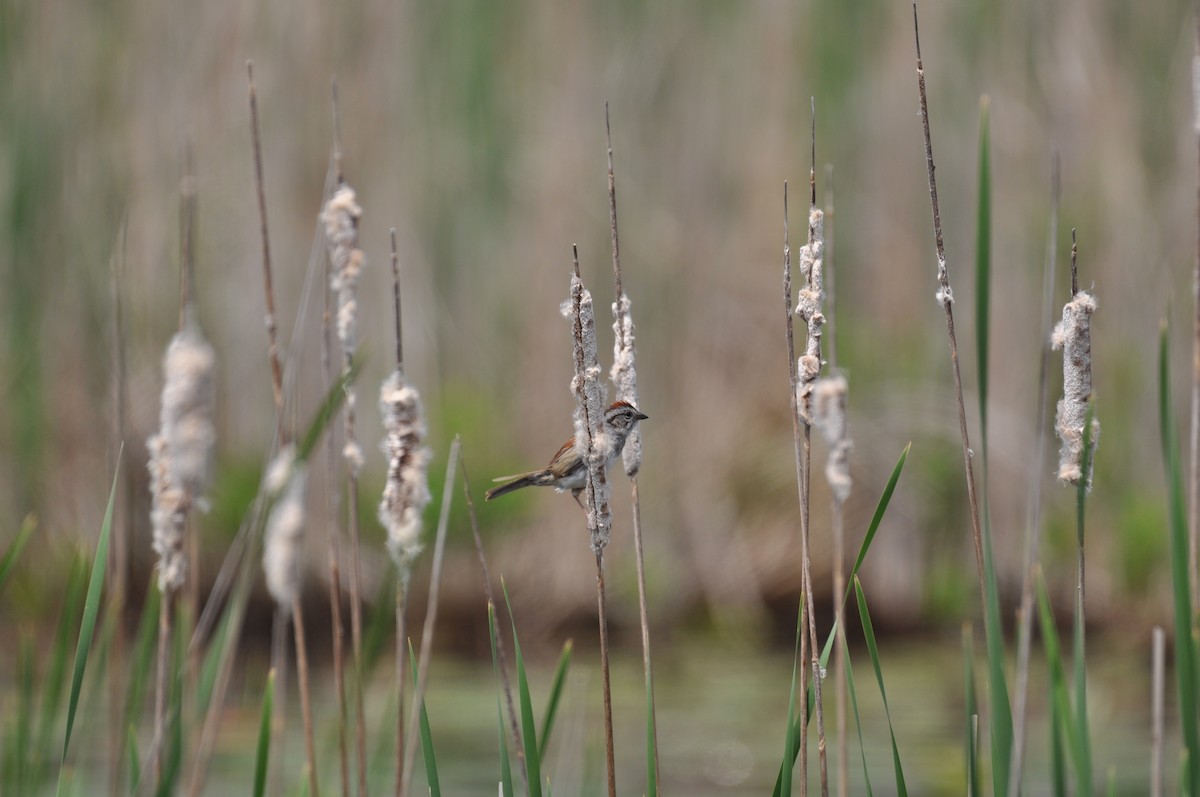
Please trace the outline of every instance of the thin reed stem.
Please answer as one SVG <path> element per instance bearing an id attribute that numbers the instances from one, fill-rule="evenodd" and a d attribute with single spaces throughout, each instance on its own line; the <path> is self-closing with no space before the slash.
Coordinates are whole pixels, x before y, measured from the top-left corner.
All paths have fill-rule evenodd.
<path id="1" fill-rule="evenodd" d="M 844 663 L 846 643 L 842 599 L 845 593 L 844 502 L 835 496 L 831 503 L 832 558 L 834 619 L 836 639 L 832 663 L 835 692 L 837 767 L 837 797 L 847 797 L 849 778 L 849 760 L 847 715 L 848 697 Z M 834 227 L 834 207 L 833 164 L 827 164 L 825 170 L 824 246 L 826 303 L 825 309 L 828 331 L 823 339 L 831 371 L 837 372 L 835 308 Z"/>
<path id="2" fill-rule="evenodd" d="M 298 685 L 301 699 L 307 761 L 306 767 L 309 783 L 309 794 L 313 797 L 319 797 L 319 782 L 314 738 L 312 709 L 308 675 L 308 663 L 300 592 L 298 590 L 292 602 L 291 610 L 293 621 L 293 630 L 295 637 Z"/>
<path id="3" fill-rule="evenodd" d="M 129 544 L 132 537 L 133 482 L 128 473 L 129 468 L 117 468 L 116 478 L 122 482 L 121 498 L 115 509 L 112 552 L 109 562 L 109 581 L 112 585 L 110 608 L 116 618 L 112 655 L 108 673 L 109 690 L 112 695 L 122 694 L 124 690 L 127 639 L 124 619 L 128 581 Z M 121 451 L 126 440 L 128 395 L 123 297 L 126 259 L 128 219 L 123 217 L 119 232 L 119 250 L 114 254 L 111 264 L 112 338 L 112 405 L 110 444 L 113 452 Z M 109 762 L 110 766 L 109 791 L 111 797 L 117 797 L 123 793 L 126 733 L 129 721 L 122 707 L 110 712 Z"/>
<path id="4" fill-rule="evenodd" d="M 327 551 L 330 585 L 329 590 L 331 618 L 333 673 L 339 713 L 338 732 L 338 746 L 342 792 L 343 797 L 350 796 L 350 769 L 347 741 L 348 711 L 345 684 L 344 662 L 345 640 L 341 587 L 338 510 L 339 497 L 336 485 L 336 459 L 335 436 L 331 430 L 325 440 Z M 324 279 L 321 348 L 320 356 L 327 387 L 333 386 L 335 378 L 332 357 L 332 319 L 329 280 Z"/>
<path id="5" fill-rule="evenodd" d="M 361 551 L 357 468 L 347 464 L 347 508 L 351 553 L 350 588 L 351 641 L 354 670 L 354 697 L 356 705 L 355 728 L 358 783 L 360 797 L 368 795 L 366 735 L 363 688 L 362 643 Z M 335 81 L 332 85 L 332 99 L 334 157 L 336 177 L 335 192 L 345 188 L 341 143 L 337 85 Z M 346 449 L 357 448 L 355 429 L 355 392 L 352 386 L 347 386 L 347 396 L 343 408 L 344 436 Z M 354 352 L 343 338 L 343 375 L 349 375 L 353 369 Z M 342 337 L 343 314 L 339 299 L 338 318 L 339 338 Z M 335 270 L 338 266 L 331 256 L 329 265 Z M 357 233 L 355 229 L 353 245 L 357 249 Z"/>
<path id="6" fill-rule="evenodd" d="M 456 435 L 449 452 L 433 558 L 427 608 L 417 668 L 417 674 L 406 736 L 403 770 L 405 774 L 401 797 L 408 794 L 411 787 L 412 768 L 416 750 L 417 727 L 427 685 L 432 651 L 433 635 L 436 624 L 446 538 L 448 528 L 450 509 L 462 439 Z"/>
<path id="7" fill-rule="evenodd" d="M 507 705 L 511 731 L 519 764 L 518 768 L 526 793 L 529 793 L 528 773 L 525 766 L 525 757 L 512 689 L 505 644 L 502 635 L 497 630 L 492 641 L 496 646 L 501 682 Z M 476 510 L 471 491 L 469 477 L 465 462 L 460 453 L 459 467 L 462 473 L 463 490 L 476 549 L 480 564 L 486 598 L 490 607 L 495 611 L 496 604 L 482 542 Z"/>
<path id="8" fill-rule="evenodd" d="M 1034 576 L 1040 537 L 1042 485 L 1045 471 L 1046 423 L 1048 408 L 1051 349 L 1047 332 L 1053 325 L 1053 290 L 1056 277 L 1058 217 L 1060 190 L 1059 158 L 1056 152 L 1052 160 L 1051 181 L 1051 202 L 1043 290 L 1041 325 L 1039 329 L 1042 333 L 1036 414 L 1035 453 L 1030 469 L 1030 492 L 1024 539 L 1025 548 L 1020 607 L 1017 614 L 1017 659 L 1015 679 L 1016 694 L 1014 700 L 1014 741 L 1010 762 L 1008 797 L 1018 797 L 1022 777 L 1027 716 L 1028 682 L 1030 662 L 1031 635 L 1033 623 Z"/>
<path id="9" fill-rule="evenodd" d="M 615 770 L 615 752 L 613 728 L 608 629 L 604 575 L 604 562 L 603 549 L 597 549 L 595 553 L 597 573 L 597 597 L 599 632 L 600 636 L 604 715 L 605 719 L 605 747 L 608 793 L 609 797 L 616 797 Z"/>
<path id="10" fill-rule="evenodd" d="M 920 50 L 916 2 L 913 1 L 914 33 L 916 45 L 916 64 L 921 118 L 930 191 L 933 226 L 938 264 L 937 277 L 939 285 L 937 297 L 944 310 L 951 358 L 967 487 L 967 492 L 984 624 L 990 624 L 987 606 L 983 543 L 979 501 L 976 490 L 972 453 L 967 423 L 953 313 L 953 296 L 949 280 L 937 192 L 924 70 Z"/>
<path id="11" fill-rule="evenodd" d="M 1200 5 L 1196 5 L 1194 11 L 1195 17 L 1193 71 L 1194 129 L 1197 147 L 1197 213 L 1196 248 L 1194 256 L 1193 288 L 1194 310 L 1193 374 L 1191 398 L 1189 509 L 1189 575 L 1193 593 L 1192 600 L 1193 608 L 1200 605 L 1200 530 Z"/>
<path id="12" fill-rule="evenodd" d="M 653 684 L 643 542 L 638 481 L 637 477 L 640 467 L 640 430 L 633 431 L 639 438 L 627 442 L 627 447 L 634 445 L 638 447 L 634 456 L 624 456 L 626 472 L 631 481 L 631 496 L 636 569 L 639 601 L 639 616 L 643 654 L 644 679 L 648 706 L 650 743 L 653 753 L 652 760 L 647 761 L 647 767 L 652 769 L 649 780 L 653 783 L 656 793 L 661 793 L 656 709 Z M 614 308 L 617 317 L 615 325 L 616 347 L 619 353 L 628 352 L 631 392 L 636 394 L 636 379 L 633 361 L 633 341 L 627 338 L 627 329 L 631 329 L 632 323 L 628 318 L 629 310 L 622 284 L 614 162 L 608 104 L 606 100 L 605 110 L 611 243 L 616 300 Z M 617 397 L 638 406 L 637 395 L 623 395 Z M 627 382 L 617 373 L 618 363 L 614 360 L 614 377 L 621 379 L 618 389 Z"/>
<path id="13" fill-rule="evenodd" d="M 276 673 L 275 692 L 272 706 L 271 733 L 272 745 L 278 752 L 268 760 L 267 787 L 266 794 L 275 797 L 281 794 L 282 784 L 283 755 L 281 750 L 286 728 L 286 709 L 288 689 L 287 622 L 288 618 L 284 606 L 277 605 L 273 614 L 272 629 L 271 668 Z"/>
<path id="14" fill-rule="evenodd" d="M 397 694 L 396 725 L 395 764 L 396 775 L 394 794 L 398 797 L 403 793 L 405 769 L 404 765 L 405 727 L 404 699 L 406 682 L 408 635 L 407 607 L 408 583 L 402 580 L 397 585 L 395 604 L 396 637 L 395 642 L 395 674 Z"/>
<path id="15" fill-rule="evenodd" d="M 166 707 L 171 627 L 170 619 L 172 603 L 172 591 L 166 590 L 161 595 L 158 628 L 157 671 L 155 699 L 154 732 L 151 754 L 153 762 L 153 781 L 160 790 L 165 786 L 163 782 L 166 751 Z"/>
<path id="16" fill-rule="evenodd" d="M 804 484 L 805 473 L 803 464 L 802 439 L 797 392 L 799 385 L 794 339 L 791 279 L 791 259 L 788 216 L 788 185 L 785 180 L 783 196 L 784 224 L 784 272 L 783 289 L 785 304 L 785 325 L 790 381 L 790 404 L 795 452 L 795 461 L 802 513 L 807 500 Z M 808 766 L 807 721 L 800 722 L 800 746 L 799 755 L 801 796 L 807 795 Z M 804 718 L 808 717 L 807 668 L 802 666 L 799 671 L 801 676 L 799 687 L 799 715 Z M 808 660 L 807 648 L 808 638 L 806 634 L 800 633 L 800 658 L 802 662 Z M 809 602 L 807 598 L 801 602 L 799 624 L 804 622 L 803 614 L 808 610 Z"/>
<path id="17" fill-rule="evenodd" d="M 253 62 L 248 60 L 246 65 L 248 78 L 248 97 L 250 116 L 253 160 L 255 172 L 257 201 L 260 219 L 260 230 L 262 246 L 262 263 L 266 312 L 265 323 L 268 339 L 268 356 L 271 369 L 273 395 L 276 411 L 277 433 L 281 447 L 287 444 L 284 425 L 284 414 L 283 381 L 277 336 L 267 212 L 261 141 L 256 92 L 253 74 Z"/>

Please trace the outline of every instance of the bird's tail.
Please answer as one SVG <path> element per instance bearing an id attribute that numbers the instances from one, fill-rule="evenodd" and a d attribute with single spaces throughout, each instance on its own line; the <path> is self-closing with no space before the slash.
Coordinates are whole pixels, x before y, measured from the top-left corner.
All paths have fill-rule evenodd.
<path id="1" fill-rule="evenodd" d="M 485 495 L 485 500 L 489 501 L 493 499 L 506 494 L 529 486 L 533 486 L 540 483 L 538 477 L 542 472 L 534 472 L 536 473 L 526 474 L 506 483 L 488 490 Z"/>

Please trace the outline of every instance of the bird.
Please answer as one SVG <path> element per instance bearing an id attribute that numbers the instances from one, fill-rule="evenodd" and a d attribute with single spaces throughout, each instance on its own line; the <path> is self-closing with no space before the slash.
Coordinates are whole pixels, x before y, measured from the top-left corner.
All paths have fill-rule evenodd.
<path id="1" fill-rule="evenodd" d="M 499 477 L 493 481 L 504 483 L 487 491 L 484 499 L 488 501 L 516 490 L 531 486 L 551 486 L 558 492 L 570 490 L 576 501 L 582 506 L 579 496 L 586 484 L 587 474 L 583 453 L 576 445 L 576 440 L 574 435 L 564 443 L 545 468 L 521 474 Z M 606 471 L 620 455 L 629 435 L 638 422 L 649 418 L 636 407 L 627 401 L 617 401 L 608 407 L 603 418 L 603 434 L 593 442 L 602 453 Z"/>

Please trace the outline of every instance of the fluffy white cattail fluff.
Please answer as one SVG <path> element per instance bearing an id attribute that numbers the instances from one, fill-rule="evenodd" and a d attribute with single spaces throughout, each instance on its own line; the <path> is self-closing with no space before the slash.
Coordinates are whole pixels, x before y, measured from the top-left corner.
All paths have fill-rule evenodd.
<path id="1" fill-rule="evenodd" d="M 1083 437 L 1092 390 L 1090 319 L 1097 306 L 1096 299 L 1087 291 L 1080 291 L 1064 306 L 1062 320 L 1055 326 L 1052 336 L 1052 349 L 1063 351 L 1064 396 L 1057 404 L 1056 432 L 1061 441 L 1058 479 L 1064 483 L 1078 485 L 1083 478 L 1089 490 L 1092 482 L 1092 469 L 1090 461 L 1086 477 L 1082 472 Z M 1093 417 L 1089 438 L 1093 455 L 1097 445 L 1100 429 L 1099 421 Z"/>
<path id="2" fill-rule="evenodd" d="M 303 466 L 295 469 L 282 494 L 272 509 L 267 521 L 264 546 L 263 567 L 268 590 L 281 609 L 288 612 L 299 593 L 303 537 L 306 514 L 305 504 L 307 475 Z"/>
<path id="3" fill-rule="evenodd" d="M 593 550 L 599 553 L 608 545 L 611 528 L 611 514 L 603 451 L 612 449 L 603 438 L 605 434 L 603 422 L 606 398 L 598 358 L 593 300 L 578 275 L 573 275 L 571 282 L 571 317 L 573 321 L 575 374 L 570 385 L 577 403 L 574 415 L 576 449 L 587 456 L 589 471 L 587 494 L 588 524 Z"/>
<path id="4" fill-rule="evenodd" d="M 164 358 L 164 385 L 161 397 L 160 428 L 147 442 L 150 456 L 148 466 L 151 478 L 153 547 L 159 557 L 158 584 L 164 593 L 176 590 L 183 584 L 186 574 L 186 557 L 184 551 L 184 532 L 187 512 L 194 506 L 201 505 L 210 474 L 212 451 L 215 440 L 213 409 L 215 394 L 215 354 L 194 325 L 190 324 L 172 338 Z"/>
<path id="5" fill-rule="evenodd" d="M 623 292 L 618 302 L 613 303 L 614 326 L 614 358 L 610 376 L 616 388 L 618 400 L 625 401 L 634 406 L 639 406 L 637 387 L 635 329 L 631 313 L 631 301 Z M 631 477 L 639 472 L 642 460 L 640 425 L 634 425 L 626 440 L 622 455 L 626 474 Z"/>
<path id="6" fill-rule="evenodd" d="M 847 435 L 846 409 L 848 384 L 843 374 L 837 373 L 817 380 L 813 395 L 815 425 L 830 446 L 825 473 L 835 501 L 840 504 L 844 502 L 851 492 L 852 484 L 849 467 L 849 454 L 852 448 L 852 442 Z"/>
<path id="7" fill-rule="evenodd" d="M 357 286 L 362 268 L 365 263 L 365 255 L 358 245 L 358 224 L 362 211 L 356 201 L 354 189 L 342 184 L 325 206 L 322 215 L 331 265 L 331 288 L 337 294 L 337 307 L 336 324 L 339 341 L 345 356 L 352 357 L 356 349 L 357 337 Z"/>
<path id="8" fill-rule="evenodd" d="M 381 446 L 387 462 L 387 473 L 384 490 L 378 512 L 380 521 L 387 531 L 387 547 L 399 570 L 401 580 L 406 583 L 413 562 L 423 549 L 420 538 L 423 511 L 430 500 L 427 476 L 427 469 L 430 453 L 424 442 L 426 427 L 419 393 L 398 368 L 383 383 L 380 394 L 380 405 L 385 433 Z"/>
<path id="9" fill-rule="evenodd" d="M 797 404 L 802 420 L 807 424 L 812 423 L 811 398 L 813 387 L 821 368 L 821 328 L 825 322 L 822 306 L 824 300 L 823 283 L 823 211 L 817 208 L 811 208 L 809 218 L 809 242 L 802 247 L 799 254 L 799 267 L 807 283 L 798 292 L 795 313 L 805 321 L 807 326 L 807 341 L 805 353 L 798 358 Z"/>

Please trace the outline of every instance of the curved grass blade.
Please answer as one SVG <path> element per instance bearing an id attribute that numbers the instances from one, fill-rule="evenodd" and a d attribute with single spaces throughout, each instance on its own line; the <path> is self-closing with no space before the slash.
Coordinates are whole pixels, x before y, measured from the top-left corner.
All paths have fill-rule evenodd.
<path id="1" fill-rule="evenodd" d="M 1054 797 L 1067 797 L 1067 784 L 1065 754 L 1063 748 L 1063 740 L 1062 722 L 1057 705 L 1052 696 L 1050 701 L 1051 745 L 1051 777 Z"/>
<path id="2" fill-rule="evenodd" d="M 507 736 L 499 692 L 496 699 L 497 707 L 501 772 L 500 784 L 501 788 L 501 797 L 513 797 L 514 791 L 509 754 L 507 743 Z M 498 637 L 498 631 L 496 625 L 495 606 L 489 598 L 487 607 L 488 611 L 489 637 L 494 671 L 498 685 L 501 681 L 497 641 Z"/>
<path id="3" fill-rule="evenodd" d="M 540 757 L 530 691 L 514 619 L 512 623 L 521 717 L 522 738 L 530 793 L 530 797 L 541 797 L 541 782 Z M 513 614 L 506 584 L 501 584 L 510 618 Z"/>
<path id="4" fill-rule="evenodd" d="M 851 581 L 856 578 L 878 530 L 899 480 L 912 445 L 910 441 L 902 451 L 877 504 L 875 511 L 849 575 Z M 836 627 L 829 632 L 819 659 L 821 668 L 827 667 L 836 635 Z M 793 765 L 799 753 L 799 723 L 808 721 L 809 717 L 797 717 L 796 721 L 795 742 L 792 755 Z M 782 764 L 775 783 L 773 797 L 781 797 L 783 768 Z M 849 597 L 851 588 L 849 582 L 838 611 L 843 609 Z M 808 705 L 810 714 L 815 701 L 815 695 L 810 684 Z"/>
<path id="5" fill-rule="evenodd" d="M 254 784 L 253 793 L 254 797 L 264 797 L 266 786 L 270 748 L 271 724 L 276 673 L 272 668 L 269 673 L 261 710 L 259 731 L 256 750 Z"/>
<path id="6" fill-rule="evenodd" d="M 539 759 L 544 759 L 559 704 L 562 694 L 573 650 L 573 640 L 567 640 L 564 644 L 556 670 L 538 738 Z"/>
<path id="7" fill-rule="evenodd" d="M 973 629 L 971 623 L 963 623 L 965 717 L 964 737 L 965 741 L 965 756 L 968 797 L 974 797 L 980 794 L 978 779 L 978 719 L 979 715 L 975 677 L 975 659 L 973 639 Z"/>
<path id="8" fill-rule="evenodd" d="M 354 382 L 366 358 L 360 355 L 355 357 L 350 369 L 337 379 L 326 394 L 316 414 L 306 430 L 297 449 L 297 460 L 306 461 L 319 441 L 322 434 L 335 416 L 346 396 L 347 388 Z"/>
<path id="9" fill-rule="evenodd" d="M 420 711 L 420 736 L 427 781 L 431 797 L 440 797 L 441 794 L 435 752 L 428 715 L 424 698 L 422 697 Z M 409 659 L 412 670 L 413 682 L 416 683 L 418 679 L 418 668 L 417 659 L 410 640 L 409 645 Z"/>
<path id="10" fill-rule="evenodd" d="M 987 409 L 989 365 L 990 289 L 990 249 L 991 243 L 990 168 L 989 100 L 986 95 L 981 98 L 978 151 L 978 179 L 975 275 L 976 281 L 975 312 L 976 341 L 979 387 L 979 402 L 983 447 L 986 447 L 987 431 Z"/>
<path id="11" fill-rule="evenodd" d="M 128 727 L 126 742 L 126 764 L 130 773 L 131 780 L 129 789 L 129 793 L 135 795 L 139 793 L 140 777 L 140 762 L 141 762 L 136 729 L 131 723 Z"/>
<path id="12" fill-rule="evenodd" d="M 782 797 L 791 797 L 793 775 L 794 759 L 788 760 L 792 750 L 797 746 L 797 724 L 794 720 L 796 699 L 796 688 L 801 634 L 803 633 L 804 601 L 802 596 L 798 606 L 796 632 L 794 646 L 793 667 L 791 676 L 785 737 L 784 759 L 781 765 L 782 779 L 780 791 Z"/>
<path id="13" fill-rule="evenodd" d="M 1178 432 L 1170 400 L 1170 372 L 1166 324 L 1160 331 L 1159 360 L 1159 400 L 1161 441 L 1168 488 L 1170 558 L 1174 605 L 1176 660 L 1176 670 L 1180 720 L 1186 756 L 1185 773 L 1181 781 L 1182 791 L 1196 797 L 1200 794 L 1200 727 L 1197 720 L 1197 674 L 1196 645 L 1192 630 L 1192 614 L 1187 517 Z"/>
<path id="14" fill-rule="evenodd" d="M 112 522 L 116 491 L 118 480 L 115 474 L 101 530 L 84 607 L 84 611 L 76 653 L 72 677 L 72 683 L 68 706 L 68 713 L 61 760 L 59 788 L 63 785 L 62 772 L 66 769 L 65 765 L 88 654 L 95 630 L 106 568 L 108 545 Z M 117 475 L 120 469 L 120 456 L 118 454 Z"/>
<path id="15" fill-rule="evenodd" d="M 81 555 L 74 555 L 71 560 L 63 607 L 47 671 L 40 687 L 41 701 L 37 742 L 38 755 L 50 760 L 54 755 L 51 738 L 59 721 L 66 678 L 70 644 L 75 630 L 79 625 L 88 577 L 87 561 Z"/>
<path id="16" fill-rule="evenodd" d="M 1086 761 L 1081 745 L 1079 729 L 1075 726 L 1075 718 L 1071 708 L 1057 631 L 1044 582 L 1039 571 L 1037 578 L 1037 602 L 1044 647 L 1049 671 L 1052 702 L 1059 721 L 1058 727 L 1062 730 L 1077 777 L 1080 793 L 1090 794 L 1091 776 L 1085 769 Z"/>
<path id="17" fill-rule="evenodd" d="M 2 589 L 16 561 L 31 537 L 36 525 L 35 516 L 31 514 L 26 517 L 17 536 L 0 559 L 0 589 Z"/>
<path id="18" fill-rule="evenodd" d="M 897 794 L 901 797 L 907 797 L 907 792 L 900 757 L 891 719 L 876 641 L 865 596 L 859 579 L 855 575 L 853 582 L 860 617 L 866 642 L 878 683 L 887 721 L 891 742 Z"/>
<path id="19" fill-rule="evenodd" d="M 865 746 L 857 700 L 856 689 L 854 683 L 849 652 L 843 658 L 844 668 L 851 707 L 853 712 L 859 741 L 865 788 L 866 797 L 873 797 L 865 752 Z"/>

